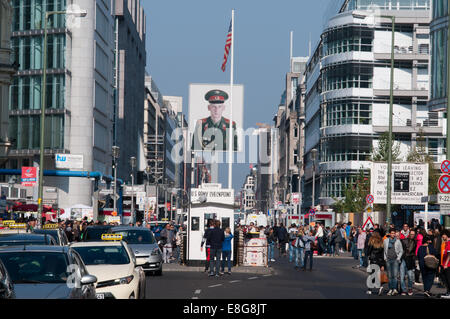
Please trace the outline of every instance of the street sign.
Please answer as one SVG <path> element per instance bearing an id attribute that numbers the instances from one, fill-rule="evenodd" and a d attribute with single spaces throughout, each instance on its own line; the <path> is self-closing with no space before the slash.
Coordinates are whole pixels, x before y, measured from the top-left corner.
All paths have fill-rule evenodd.
<path id="1" fill-rule="evenodd" d="M 38 177 L 38 171 L 37 167 L 22 167 L 22 186 L 27 187 L 33 187 L 37 185 Z"/>
<path id="2" fill-rule="evenodd" d="M 441 172 L 444 174 L 450 174 L 450 161 L 448 160 L 444 160 L 441 164 L 440 169 L 441 167 Z"/>
<path id="3" fill-rule="evenodd" d="M 437 200 L 438 204 L 450 204 L 450 193 L 449 195 L 445 194 L 438 194 L 437 196 Z"/>
<path id="4" fill-rule="evenodd" d="M 422 203 L 422 197 L 428 196 L 428 164 L 400 163 L 396 163 L 392 165 L 392 186 L 391 203 L 400 205 L 405 204 L 415 204 L 417 205 Z M 371 189 L 370 193 L 374 196 L 374 204 L 387 204 L 387 173 L 388 165 L 384 163 L 373 162 L 371 172 Z"/>
<path id="5" fill-rule="evenodd" d="M 438 186 L 440 193 L 446 194 L 450 194 L 450 175 L 446 175 L 446 174 L 440 177 L 438 182 Z"/>
<path id="6" fill-rule="evenodd" d="M 366 197 L 366 200 L 368 204 L 373 204 L 374 202 L 374 196 L 370 194 Z"/>
<path id="7" fill-rule="evenodd" d="M 394 192 L 407 192 L 407 194 L 410 190 L 409 186 L 410 184 L 410 173 L 408 172 L 394 172 Z"/>
<path id="8" fill-rule="evenodd" d="M 370 228 L 368 229 L 374 228 L 374 224 L 371 218 L 369 217 L 368 217 L 364 224 L 362 229 L 364 230 L 362 231 L 366 231 L 367 227 Z"/>

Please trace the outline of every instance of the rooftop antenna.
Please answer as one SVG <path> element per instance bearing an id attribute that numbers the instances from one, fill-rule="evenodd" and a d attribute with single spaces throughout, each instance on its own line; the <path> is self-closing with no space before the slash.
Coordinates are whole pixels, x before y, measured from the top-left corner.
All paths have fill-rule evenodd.
<path id="1" fill-rule="evenodd" d="M 311 33 L 309 33 L 309 53 L 308 57 L 311 57 L 311 48 L 312 50 L 311 45 Z"/>
<path id="2" fill-rule="evenodd" d="M 291 73 L 292 71 L 292 66 L 293 50 L 293 31 L 291 31 L 290 34 L 290 60 L 289 62 L 290 64 L 289 69 Z"/>

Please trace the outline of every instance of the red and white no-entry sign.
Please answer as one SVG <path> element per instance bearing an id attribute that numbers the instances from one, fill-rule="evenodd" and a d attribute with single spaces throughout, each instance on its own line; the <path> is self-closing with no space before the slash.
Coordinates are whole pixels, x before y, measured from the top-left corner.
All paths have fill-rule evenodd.
<path id="1" fill-rule="evenodd" d="M 439 178 L 438 185 L 439 191 L 444 194 L 450 194 L 450 175 L 445 175 L 447 174 L 443 175 Z"/>

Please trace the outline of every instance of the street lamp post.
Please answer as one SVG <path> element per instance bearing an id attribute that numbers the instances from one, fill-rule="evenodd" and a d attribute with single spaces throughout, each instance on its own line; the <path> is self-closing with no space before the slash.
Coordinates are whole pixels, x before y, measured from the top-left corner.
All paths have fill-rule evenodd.
<path id="1" fill-rule="evenodd" d="M 48 34 L 48 20 L 50 16 L 55 15 L 61 15 L 65 14 L 72 15 L 76 17 L 85 17 L 88 13 L 85 11 L 76 12 L 62 11 L 50 11 L 45 13 L 44 26 L 43 64 L 42 77 L 41 100 L 40 139 L 40 156 L 39 169 L 38 192 L 38 221 L 41 218 L 43 210 L 43 187 L 44 165 L 44 161 L 45 121 L 46 99 L 47 63 L 47 56 Z"/>
<path id="2" fill-rule="evenodd" d="M 132 223 L 135 223 L 135 216 L 134 197 L 134 169 L 136 166 L 136 157 L 131 157 L 130 159 L 131 171 L 132 169 L 131 176 L 132 189 L 131 194 L 131 215 Z"/>
<path id="3" fill-rule="evenodd" d="M 315 206 L 315 178 L 316 164 L 315 164 L 317 153 L 318 152 L 317 149 L 312 149 L 311 152 L 311 158 L 313 162 L 313 171 L 312 188 L 312 207 L 314 210 Z"/>
<path id="4" fill-rule="evenodd" d="M 149 180 L 149 176 L 151 172 L 151 168 L 152 167 L 148 166 L 145 168 L 145 172 L 147 177 L 147 188 L 149 188 L 150 181 Z M 146 209 L 145 212 L 145 223 L 148 223 L 149 219 L 148 221 L 148 209 Z"/>
<path id="5" fill-rule="evenodd" d="M 387 196 L 386 219 L 387 223 L 391 223 L 392 218 L 391 214 L 392 176 L 392 148 L 393 126 L 393 106 L 394 98 L 393 94 L 394 90 L 394 72 L 395 54 L 394 50 L 395 46 L 395 27 L 396 21 L 395 16 L 382 15 L 378 16 L 373 16 L 375 17 L 386 18 L 391 20 L 392 24 L 391 57 L 391 63 L 390 86 L 390 95 L 389 118 L 388 147 L 388 161 L 387 184 Z M 363 13 L 353 13 L 353 17 L 359 19 L 364 19 L 368 16 Z M 447 145 L 449 145 L 449 139 L 447 139 Z M 449 157 L 448 150 L 447 152 L 447 157 Z M 447 107 L 450 108 L 450 103 Z M 450 13 L 450 7 L 449 10 Z"/>
<path id="6" fill-rule="evenodd" d="M 120 152 L 120 147 L 116 146 L 113 146 L 112 149 L 113 164 L 114 176 L 114 191 L 113 200 L 114 206 L 113 210 L 114 214 L 117 214 L 117 159 L 119 158 Z"/>

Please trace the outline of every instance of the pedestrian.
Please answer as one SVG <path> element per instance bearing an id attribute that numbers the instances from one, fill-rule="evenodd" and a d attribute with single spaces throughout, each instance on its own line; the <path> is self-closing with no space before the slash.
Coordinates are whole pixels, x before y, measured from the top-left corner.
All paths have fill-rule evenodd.
<path id="1" fill-rule="evenodd" d="M 321 223 L 318 222 L 317 225 L 317 232 L 318 250 L 318 255 L 322 256 L 325 252 L 325 241 L 324 230 Z"/>
<path id="2" fill-rule="evenodd" d="M 389 290 L 387 294 L 389 296 L 394 296 L 398 294 L 398 282 L 397 278 L 399 273 L 399 268 L 401 263 L 401 259 L 403 254 L 403 247 L 401 242 L 399 238 L 397 238 L 397 234 L 395 230 L 391 228 L 389 233 L 389 237 L 384 240 L 384 258 L 386 262 L 387 273 L 389 280 Z"/>
<path id="3" fill-rule="evenodd" d="M 288 233 L 286 229 L 283 224 L 281 224 L 277 232 L 278 240 L 280 251 L 280 256 L 286 256 L 286 244 L 288 241 Z"/>
<path id="4" fill-rule="evenodd" d="M 173 244 L 175 240 L 175 234 L 173 229 L 172 229 L 170 224 L 167 224 L 165 230 L 164 228 L 161 232 L 160 240 L 162 241 L 163 251 L 163 263 L 170 263 L 170 260 L 172 253 Z"/>
<path id="5" fill-rule="evenodd" d="M 301 226 L 298 232 L 295 247 L 295 269 L 304 268 L 305 264 L 304 263 L 304 255 L 305 245 L 303 241 L 304 232 Z"/>
<path id="6" fill-rule="evenodd" d="M 231 230 L 228 226 L 225 230 L 225 234 L 224 240 L 222 246 L 222 257 L 221 270 L 221 274 L 224 274 L 225 267 L 225 263 L 227 263 L 228 269 L 227 275 L 231 275 L 231 260 L 232 244 L 233 234 L 231 234 Z"/>
<path id="7" fill-rule="evenodd" d="M 220 271 L 220 261 L 222 252 L 222 248 L 225 238 L 224 231 L 220 227 L 221 224 L 219 220 L 216 220 L 214 223 L 215 227 L 209 231 L 207 235 L 207 239 L 210 244 L 210 271 L 209 276 L 214 276 L 219 277 Z"/>
<path id="8" fill-rule="evenodd" d="M 364 252 L 364 248 L 367 235 L 366 232 L 363 231 L 361 227 L 359 227 L 358 230 L 358 234 L 356 238 L 357 238 L 356 245 L 357 254 L 359 258 L 359 265 L 356 266 L 356 268 L 362 268 L 364 264 L 364 260 L 363 256 Z"/>
<path id="9" fill-rule="evenodd" d="M 422 228 L 419 227 L 419 229 L 418 233 L 416 237 L 416 256 L 418 255 L 418 251 L 423 242 L 423 240 L 426 235 L 426 231 Z"/>
<path id="10" fill-rule="evenodd" d="M 277 239 L 275 236 L 274 229 L 272 228 L 270 228 L 267 236 L 268 248 L 268 260 L 272 261 L 270 262 L 275 262 L 274 256 L 274 252 Z"/>
<path id="11" fill-rule="evenodd" d="M 380 271 L 380 275 L 385 270 L 384 247 L 383 241 L 379 232 L 374 231 L 370 237 L 368 244 L 367 251 L 368 259 L 370 264 L 377 265 Z M 379 287 L 374 286 L 379 290 L 377 295 L 381 296 L 383 291 L 383 285 L 381 282 Z M 367 294 L 372 294 L 372 290 L 370 288 L 367 290 Z"/>
<path id="12" fill-rule="evenodd" d="M 306 271 L 306 269 L 308 262 L 308 257 L 309 259 L 310 269 L 308 270 L 312 271 L 313 264 L 313 260 L 314 244 L 316 240 L 316 237 L 314 236 L 312 231 L 309 231 L 308 235 L 301 236 L 304 243 L 305 248 L 304 249 L 305 253 L 303 271 Z"/>
<path id="13" fill-rule="evenodd" d="M 205 268 L 204 272 L 207 273 L 209 269 L 210 263 L 210 256 L 211 258 L 210 249 L 210 243 L 207 238 L 209 232 L 213 229 L 214 229 L 214 220 L 210 219 L 209 221 L 208 219 L 208 227 L 205 231 L 204 235 L 202 239 L 201 246 L 201 251 L 203 251 L 203 245 L 205 245 L 205 251 L 206 257 Z"/>
<path id="14" fill-rule="evenodd" d="M 345 232 L 342 227 L 343 226 L 338 225 L 336 229 L 335 237 L 334 240 L 335 244 L 334 255 L 339 257 L 340 253 L 343 253 L 342 245 L 344 244 L 345 240 Z"/>
<path id="15" fill-rule="evenodd" d="M 176 261 L 181 264 L 182 262 L 181 253 L 180 255 L 183 236 L 183 226 L 180 226 L 178 230 L 178 233 L 177 231 L 175 236 L 176 240 L 176 244 L 175 248 L 176 254 Z"/>
<path id="16" fill-rule="evenodd" d="M 432 244 L 432 237 L 428 235 L 425 235 L 422 244 L 418 251 L 417 257 L 419 261 L 419 264 L 422 276 L 424 288 L 424 293 L 425 297 L 432 297 L 431 290 L 435 277 L 437 268 L 439 263 L 436 264 L 436 267 L 434 267 L 433 262 L 428 262 L 428 260 L 432 260 L 434 255 L 436 259 L 437 252 L 434 248 Z"/>
<path id="17" fill-rule="evenodd" d="M 293 262 L 295 246 L 298 231 L 295 224 L 292 224 L 288 231 L 289 243 L 289 263 L 291 263 Z"/>
<path id="18" fill-rule="evenodd" d="M 408 224 L 404 224 L 402 229 L 400 233 L 401 233 L 401 235 L 400 239 L 403 240 L 409 237 L 409 233 L 410 231 Z"/>
<path id="19" fill-rule="evenodd" d="M 348 222 L 346 225 L 344 223 L 343 227 L 345 231 L 346 249 L 347 252 L 350 252 L 351 250 L 351 242 L 350 237 L 352 226 L 351 228 L 352 222 Z M 345 229 L 344 227 L 345 226 Z"/>
<path id="20" fill-rule="evenodd" d="M 400 279 L 401 293 L 403 296 L 407 294 L 412 297 L 413 293 L 413 290 L 415 265 L 416 256 L 415 253 L 416 248 L 415 231 L 408 229 L 407 234 L 409 235 L 401 241 L 403 248 L 403 253 L 400 268 Z M 409 278 L 408 279 L 408 286 L 407 288 L 405 277 Z M 406 232 L 401 232 L 401 237 L 405 235 Z M 406 229 L 404 228 L 402 231 Z"/>
<path id="21" fill-rule="evenodd" d="M 442 231 L 441 257 L 440 272 L 440 274 L 441 278 L 445 285 L 447 290 L 446 294 L 442 295 L 441 298 L 448 299 L 450 299 L 450 267 L 449 269 L 450 263 L 450 231 L 446 229 Z"/>
<path id="22" fill-rule="evenodd" d="M 357 245 L 358 231 L 356 227 L 354 226 L 353 225 L 350 232 L 350 236 L 349 238 L 351 246 L 351 251 L 352 255 L 355 260 L 358 260 L 359 258 L 357 250 Z"/>

